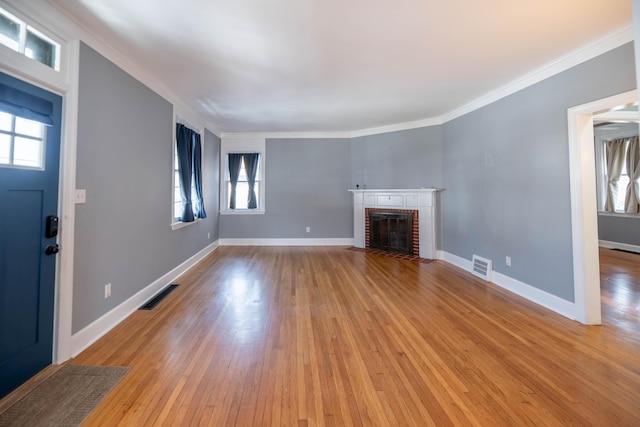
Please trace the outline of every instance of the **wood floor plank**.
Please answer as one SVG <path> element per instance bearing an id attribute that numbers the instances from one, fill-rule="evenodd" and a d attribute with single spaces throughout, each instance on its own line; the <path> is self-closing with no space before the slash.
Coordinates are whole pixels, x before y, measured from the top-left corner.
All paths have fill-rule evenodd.
<path id="1" fill-rule="evenodd" d="M 78 364 L 129 365 L 130 372 L 83 425 L 158 426 L 521 426 L 613 425 L 617 427 L 640 426 L 640 256 L 601 250 L 603 326 L 584 326 L 544 309 L 446 263 L 406 261 L 334 247 L 221 247 L 181 278 L 179 287 L 152 311 L 138 311 L 72 361 Z"/>

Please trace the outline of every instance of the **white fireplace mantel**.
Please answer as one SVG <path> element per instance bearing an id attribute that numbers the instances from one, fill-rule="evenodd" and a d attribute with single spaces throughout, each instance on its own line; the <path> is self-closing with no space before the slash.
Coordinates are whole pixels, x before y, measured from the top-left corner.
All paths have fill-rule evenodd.
<path id="1" fill-rule="evenodd" d="M 366 208 L 375 208 L 413 210 L 418 210 L 419 232 L 419 254 L 420 258 L 435 259 L 436 255 L 436 194 L 440 189 L 428 188 L 420 189 L 349 189 L 353 193 L 354 209 L 354 246 L 360 248 L 366 248 L 365 233 L 365 214 Z"/>

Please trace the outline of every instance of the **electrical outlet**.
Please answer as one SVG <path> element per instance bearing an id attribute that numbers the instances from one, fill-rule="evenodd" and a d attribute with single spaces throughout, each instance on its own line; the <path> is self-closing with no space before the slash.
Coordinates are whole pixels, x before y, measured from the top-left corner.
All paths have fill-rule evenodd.
<path id="1" fill-rule="evenodd" d="M 210 233 L 207 233 L 207 238 L 210 239 Z"/>
<path id="2" fill-rule="evenodd" d="M 105 299 L 110 297 L 111 295 L 111 283 L 105 285 Z"/>
<path id="3" fill-rule="evenodd" d="M 310 233 L 311 229 L 310 227 L 306 227 L 306 232 L 309 233 Z"/>
<path id="4" fill-rule="evenodd" d="M 505 261 L 507 266 L 511 266 L 511 258 L 510 256 L 506 256 L 506 261 Z"/>
<path id="5" fill-rule="evenodd" d="M 75 203 L 78 204 L 82 204 L 86 203 L 86 190 L 84 189 L 76 189 L 75 192 Z"/>

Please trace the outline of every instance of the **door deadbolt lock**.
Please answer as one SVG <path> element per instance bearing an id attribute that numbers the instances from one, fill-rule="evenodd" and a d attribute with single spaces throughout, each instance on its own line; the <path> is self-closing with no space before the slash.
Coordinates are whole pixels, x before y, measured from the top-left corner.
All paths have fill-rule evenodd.
<path id="1" fill-rule="evenodd" d="M 45 247 L 45 253 L 46 255 L 50 255 L 57 254 L 58 253 L 60 249 L 59 245 L 55 244 L 56 245 L 49 245 Z"/>

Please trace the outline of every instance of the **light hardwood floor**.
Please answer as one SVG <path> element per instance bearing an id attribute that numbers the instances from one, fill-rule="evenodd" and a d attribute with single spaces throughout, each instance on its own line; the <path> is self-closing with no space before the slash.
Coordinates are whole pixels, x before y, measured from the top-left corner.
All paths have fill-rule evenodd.
<path id="1" fill-rule="evenodd" d="M 640 426 L 640 293 L 629 269 L 640 277 L 639 256 L 625 256 L 627 267 L 617 267 L 617 254 L 603 252 L 603 326 L 584 326 L 506 292 L 444 262 L 422 263 L 398 260 L 334 247 L 319 248 L 221 247 L 178 281 L 180 287 L 152 311 L 138 311 L 75 359 L 74 364 L 121 365 L 132 367 L 130 372 L 85 422 L 86 426 L 200 425 L 221 426 L 465 426 Z"/>
<path id="2" fill-rule="evenodd" d="M 600 248 L 601 289 L 602 313 L 604 325 L 614 326 L 640 337 L 640 254 L 628 253 Z"/>

